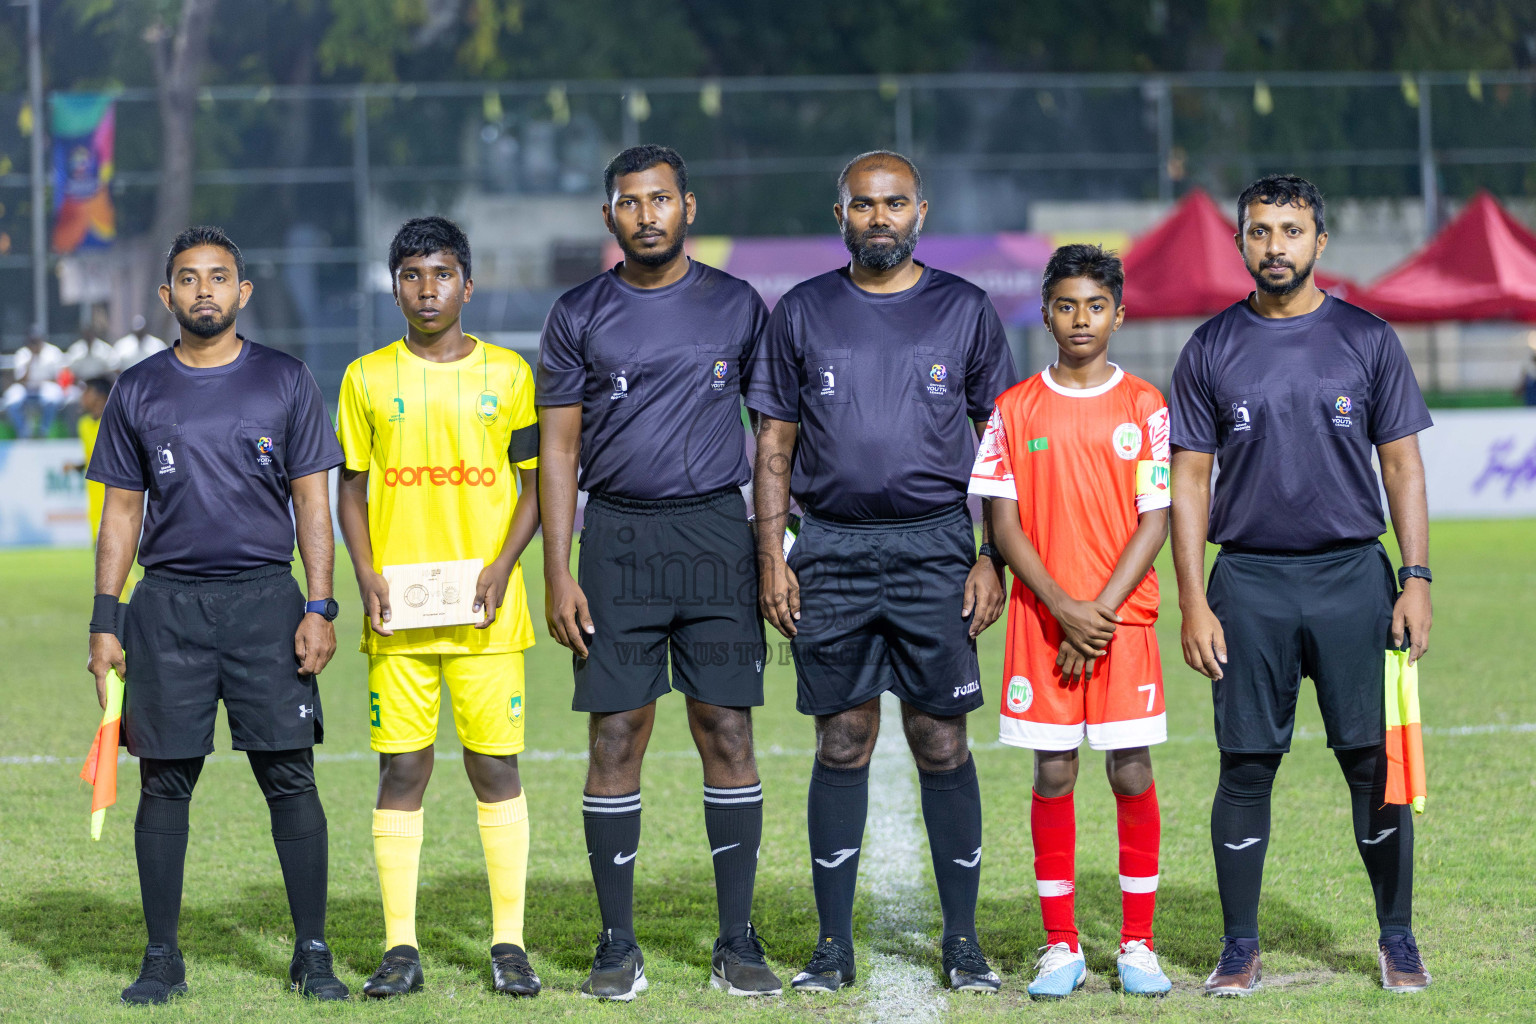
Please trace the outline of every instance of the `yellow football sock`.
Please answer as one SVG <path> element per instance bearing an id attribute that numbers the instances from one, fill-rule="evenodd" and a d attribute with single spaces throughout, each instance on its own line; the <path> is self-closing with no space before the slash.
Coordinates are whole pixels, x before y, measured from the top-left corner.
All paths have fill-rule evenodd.
<path id="1" fill-rule="evenodd" d="M 523 947 L 525 892 L 529 847 L 529 831 L 525 791 L 512 799 L 492 804 L 477 801 L 479 829 L 486 858 L 493 914 L 493 930 L 492 945 L 507 943 Z"/>
<path id="2" fill-rule="evenodd" d="M 403 945 L 419 948 L 415 931 L 415 912 L 421 847 L 423 840 L 423 810 L 408 811 L 375 809 L 373 813 L 374 850 L 385 919 L 385 949 Z"/>

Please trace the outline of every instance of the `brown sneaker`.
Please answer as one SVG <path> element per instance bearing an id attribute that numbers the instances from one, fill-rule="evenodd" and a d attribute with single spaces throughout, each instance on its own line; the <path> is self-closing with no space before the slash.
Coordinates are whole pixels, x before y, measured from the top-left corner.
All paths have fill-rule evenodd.
<path id="1" fill-rule="evenodd" d="M 1378 955 L 1383 989 L 1389 992 L 1401 993 L 1418 992 L 1424 990 L 1432 980 L 1426 969 L 1413 937 L 1409 935 L 1388 936 L 1379 944 Z"/>
<path id="2" fill-rule="evenodd" d="M 1224 936 L 1224 948 L 1216 968 L 1204 983 L 1204 993 L 1211 996 L 1226 997 L 1246 997 L 1261 986 L 1262 975 L 1258 943 L 1256 939 L 1236 939 Z"/>

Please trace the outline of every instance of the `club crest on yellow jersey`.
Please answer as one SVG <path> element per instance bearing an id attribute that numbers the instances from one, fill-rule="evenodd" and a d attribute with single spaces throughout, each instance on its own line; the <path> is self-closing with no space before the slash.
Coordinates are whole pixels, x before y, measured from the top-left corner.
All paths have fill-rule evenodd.
<path id="1" fill-rule="evenodd" d="M 495 392 L 487 390 L 480 394 L 478 402 L 477 414 L 482 423 L 489 425 L 494 423 L 499 413 L 499 398 Z"/>

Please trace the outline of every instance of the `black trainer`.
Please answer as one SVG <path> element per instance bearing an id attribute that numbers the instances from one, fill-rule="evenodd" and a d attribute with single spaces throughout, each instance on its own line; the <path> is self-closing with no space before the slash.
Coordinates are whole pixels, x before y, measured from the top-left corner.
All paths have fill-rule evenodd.
<path id="1" fill-rule="evenodd" d="M 991 968 L 973 938 L 961 935 L 952 935 L 942 943 L 942 967 L 953 991 L 997 993 L 1001 985 L 1000 978 Z"/>
<path id="2" fill-rule="evenodd" d="M 422 989 L 424 980 L 419 953 L 415 946 L 399 945 L 387 950 L 379 967 L 365 982 L 363 988 L 364 995 L 371 998 L 386 998 L 416 992 Z"/>
<path id="3" fill-rule="evenodd" d="M 830 937 L 823 937 L 805 968 L 791 980 L 791 986 L 796 990 L 808 992 L 834 992 L 842 987 L 854 985 L 856 978 L 856 970 L 852 947 L 838 939 Z"/>
<path id="4" fill-rule="evenodd" d="M 749 921 L 745 934 L 729 939 L 717 938 L 713 948 L 711 985 L 733 996 L 772 996 L 782 994 L 782 982 L 767 965 L 762 941 Z"/>
<path id="5" fill-rule="evenodd" d="M 172 950 L 162 944 L 149 944 L 146 948 L 137 980 L 121 992 L 121 1003 L 129 1005 L 163 1004 L 173 997 L 187 992 L 184 960 L 179 950 Z"/>
<path id="6" fill-rule="evenodd" d="M 326 943 L 317 939 L 310 939 L 297 943 L 289 971 L 292 991 L 323 1001 L 340 1001 L 349 999 L 349 989 L 334 974 L 332 953 Z"/>
<path id="7" fill-rule="evenodd" d="M 541 981 L 532 968 L 525 951 L 514 943 L 495 944 L 491 950 L 493 985 L 495 991 L 509 995 L 530 997 L 535 996 L 541 991 Z"/>
<path id="8" fill-rule="evenodd" d="M 580 987 L 581 994 L 585 997 L 616 1001 L 630 1001 L 649 987 L 644 972 L 644 959 L 639 947 L 633 940 L 621 936 L 615 937 L 611 929 L 600 933 L 592 970 L 588 978 Z"/>

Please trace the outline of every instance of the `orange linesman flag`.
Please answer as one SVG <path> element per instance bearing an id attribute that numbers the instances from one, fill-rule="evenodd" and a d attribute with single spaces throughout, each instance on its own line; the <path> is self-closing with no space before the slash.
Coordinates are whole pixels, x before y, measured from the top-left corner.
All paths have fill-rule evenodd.
<path id="1" fill-rule="evenodd" d="M 1424 813 L 1427 793 L 1418 690 L 1418 667 L 1408 662 L 1408 651 L 1388 650 L 1386 654 L 1385 695 L 1387 733 L 1386 742 L 1388 761 L 1385 802 L 1389 804 L 1411 805 L 1416 814 Z"/>
<path id="2" fill-rule="evenodd" d="M 93 786 L 91 829 L 91 840 L 100 840 L 107 808 L 116 802 L 119 734 L 124 693 L 124 682 L 115 670 L 109 670 L 106 682 L 107 701 L 103 716 L 80 777 Z"/>

